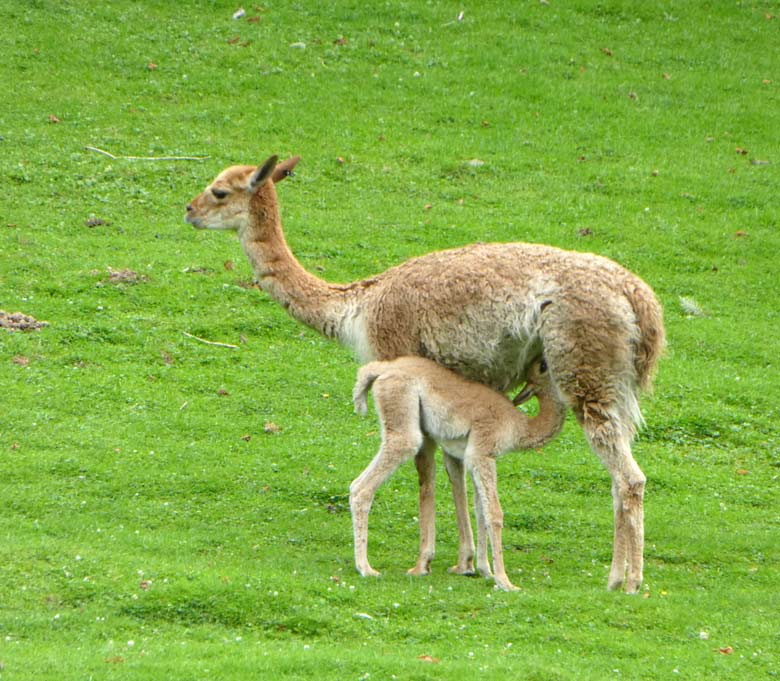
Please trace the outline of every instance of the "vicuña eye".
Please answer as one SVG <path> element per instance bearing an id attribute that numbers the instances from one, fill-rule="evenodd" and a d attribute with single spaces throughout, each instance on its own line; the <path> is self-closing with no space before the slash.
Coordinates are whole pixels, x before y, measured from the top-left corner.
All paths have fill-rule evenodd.
<path id="1" fill-rule="evenodd" d="M 212 193 L 215 198 L 219 200 L 225 199 L 228 195 L 229 193 L 228 191 L 214 188 L 211 189 Z"/>

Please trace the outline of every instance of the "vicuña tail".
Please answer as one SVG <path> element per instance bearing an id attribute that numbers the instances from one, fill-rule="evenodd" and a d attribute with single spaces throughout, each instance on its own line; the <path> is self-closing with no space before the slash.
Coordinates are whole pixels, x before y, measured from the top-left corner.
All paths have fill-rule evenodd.
<path id="1" fill-rule="evenodd" d="M 358 371 L 357 378 L 353 391 L 353 402 L 355 412 L 364 416 L 367 411 L 367 394 L 374 382 L 381 374 L 383 370 L 382 363 L 378 362 L 371 362 L 361 367 Z"/>

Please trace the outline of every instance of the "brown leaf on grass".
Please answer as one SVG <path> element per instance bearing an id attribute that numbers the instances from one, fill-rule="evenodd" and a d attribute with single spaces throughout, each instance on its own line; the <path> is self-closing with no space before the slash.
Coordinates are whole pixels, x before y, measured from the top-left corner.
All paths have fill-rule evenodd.
<path id="1" fill-rule="evenodd" d="M 275 423 L 269 421 L 264 424 L 264 432 L 270 434 L 277 433 L 281 431 L 281 427 Z"/>
<path id="2" fill-rule="evenodd" d="M 343 46 L 348 44 L 348 42 L 347 38 L 341 36 L 332 42 L 334 45 Z"/>
<path id="3" fill-rule="evenodd" d="M 48 117 L 48 121 L 53 124 L 57 124 L 61 122 L 61 119 L 55 115 L 51 113 Z"/>
<path id="4" fill-rule="evenodd" d="M 169 353 L 165 350 L 161 351 L 161 356 L 163 360 L 164 363 L 169 366 L 174 365 L 175 361 L 174 357 Z"/>
<path id="5" fill-rule="evenodd" d="M 221 388 L 217 390 L 217 394 L 221 396 L 229 396 L 230 393 L 225 389 L 223 388 Z"/>
<path id="6" fill-rule="evenodd" d="M 12 362 L 17 365 L 27 367 L 30 363 L 30 359 L 27 357 L 19 355 L 13 357 Z"/>
<path id="7" fill-rule="evenodd" d="M 254 15 L 256 16 L 248 17 L 246 21 L 249 23 L 257 23 L 261 20 L 259 15 Z"/>
<path id="8" fill-rule="evenodd" d="M 737 154 L 742 155 L 748 155 L 749 151 L 745 149 L 740 147 L 737 147 L 735 150 Z"/>
<path id="9" fill-rule="evenodd" d="M 733 648 L 730 646 L 725 646 L 717 649 L 717 652 L 723 655 L 730 655 L 734 653 Z"/>
<path id="10" fill-rule="evenodd" d="M 426 654 L 424 655 L 418 655 L 417 659 L 424 662 L 434 664 L 439 664 L 441 660 L 438 658 Z"/>
<path id="11" fill-rule="evenodd" d="M 20 447 L 20 446 L 18 442 L 14 442 L 10 447 L 11 450 L 13 451 L 17 451 Z"/>
<path id="12" fill-rule="evenodd" d="M 235 36 L 227 40 L 227 43 L 232 45 L 237 43 L 241 40 L 241 36 Z"/>
<path id="13" fill-rule="evenodd" d="M 602 53 L 609 57 L 613 57 L 613 53 L 611 49 L 606 47 L 602 47 L 601 50 Z"/>
<path id="14" fill-rule="evenodd" d="M 152 584 L 151 580 L 141 580 L 139 584 L 139 588 L 146 591 L 150 589 Z"/>
<path id="15" fill-rule="evenodd" d="M 346 162 L 344 158 L 340 156 L 338 156 L 337 159 L 336 159 L 339 164 L 343 164 Z"/>
<path id="16" fill-rule="evenodd" d="M 112 656 L 105 659 L 105 662 L 109 664 L 120 664 L 124 663 L 124 658 L 121 656 L 116 655 L 118 656 Z"/>
<path id="17" fill-rule="evenodd" d="M 749 474 L 749 471 L 746 469 L 738 469 L 736 472 L 737 475 L 744 476 Z"/>
<path id="18" fill-rule="evenodd" d="M 254 281 L 239 280 L 236 283 L 237 286 L 244 289 L 259 289 L 259 285 Z"/>
<path id="19" fill-rule="evenodd" d="M 735 237 L 740 238 L 745 237 L 749 234 L 744 230 L 737 230 L 735 233 Z"/>
<path id="20" fill-rule="evenodd" d="M 593 235 L 593 231 L 589 228 L 582 228 L 577 231 L 578 236 L 583 237 L 587 237 Z"/>
<path id="21" fill-rule="evenodd" d="M 146 66 L 147 70 L 152 71 L 157 69 L 158 67 L 158 65 L 157 64 L 153 62 L 149 62 Z"/>
<path id="22" fill-rule="evenodd" d="M 100 218 L 95 217 L 91 217 L 84 222 L 85 226 L 92 228 L 99 226 L 106 226 L 112 224 L 107 221 Z"/>
<path id="23" fill-rule="evenodd" d="M 241 437 L 242 440 L 247 442 L 251 441 L 252 437 L 252 435 L 250 434 L 246 434 Z"/>
<path id="24" fill-rule="evenodd" d="M 228 260 L 224 262 L 224 269 L 227 271 L 232 271 L 234 268 L 234 262 L 230 260 Z"/>

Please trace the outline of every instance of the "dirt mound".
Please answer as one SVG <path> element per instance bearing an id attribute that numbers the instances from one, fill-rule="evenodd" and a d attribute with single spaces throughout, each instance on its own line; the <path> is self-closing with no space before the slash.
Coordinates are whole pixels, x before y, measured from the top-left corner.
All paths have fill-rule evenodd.
<path id="1" fill-rule="evenodd" d="M 36 330 L 49 325 L 48 322 L 37 320 L 31 316 L 18 312 L 10 313 L 0 310 L 0 328 L 12 331 L 27 331 Z"/>

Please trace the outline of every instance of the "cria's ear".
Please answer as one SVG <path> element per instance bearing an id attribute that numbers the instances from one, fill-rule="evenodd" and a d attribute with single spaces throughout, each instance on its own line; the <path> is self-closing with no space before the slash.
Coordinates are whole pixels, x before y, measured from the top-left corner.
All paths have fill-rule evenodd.
<path id="1" fill-rule="evenodd" d="M 293 170 L 294 168 L 300 160 L 300 156 L 294 156 L 279 163 L 276 167 L 273 173 L 272 178 L 275 183 L 277 183 L 290 176 L 293 175 Z"/>
<path id="2" fill-rule="evenodd" d="M 253 190 L 261 185 L 271 177 L 276 166 L 278 159 L 278 155 L 273 155 L 266 160 L 261 166 L 259 166 L 250 179 L 249 186 L 249 190 Z"/>

